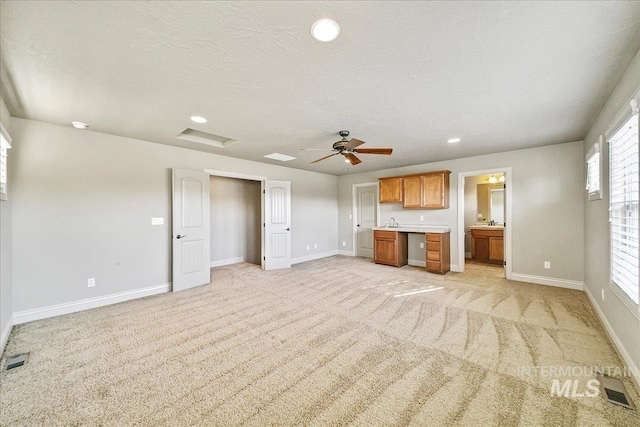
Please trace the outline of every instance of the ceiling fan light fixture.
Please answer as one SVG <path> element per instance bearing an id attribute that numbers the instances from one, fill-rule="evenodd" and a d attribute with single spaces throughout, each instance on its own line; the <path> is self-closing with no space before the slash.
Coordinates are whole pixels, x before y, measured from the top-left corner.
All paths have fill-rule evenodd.
<path id="1" fill-rule="evenodd" d="M 499 179 L 499 182 L 503 183 L 505 182 L 505 178 L 504 174 L 502 174 Z"/>
<path id="2" fill-rule="evenodd" d="M 330 42 L 334 40 L 339 36 L 340 32 L 340 28 L 338 24 L 334 21 L 330 19 L 321 19 L 313 23 L 311 27 L 311 35 L 317 40 L 323 42 Z"/>
<path id="3" fill-rule="evenodd" d="M 488 180 L 488 182 L 494 184 L 492 183 L 497 183 L 498 181 L 498 179 L 493 175 L 492 174 Z"/>

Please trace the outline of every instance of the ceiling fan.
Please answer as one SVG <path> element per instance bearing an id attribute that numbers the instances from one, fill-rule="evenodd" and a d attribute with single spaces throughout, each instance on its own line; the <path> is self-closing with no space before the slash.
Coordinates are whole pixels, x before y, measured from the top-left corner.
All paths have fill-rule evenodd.
<path id="1" fill-rule="evenodd" d="M 391 155 L 393 150 L 390 148 L 356 148 L 365 143 L 365 142 L 355 138 L 347 139 L 349 135 L 349 131 L 343 130 L 338 133 L 342 138 L 341 140 L 334 143 L 331 149 L 319 149 L 322 150 L 331 150 L 336 152 L 334 153 L 311 162 L 312 164 L 319 162 L 336 155 L 343 155 L 347 161 L 354 165 L 361 163 L 361 160 L 353 153 L 366 154 L 370 154 Z M 305 149 L 308 150 L 315 150 L 313 149 Z"/>

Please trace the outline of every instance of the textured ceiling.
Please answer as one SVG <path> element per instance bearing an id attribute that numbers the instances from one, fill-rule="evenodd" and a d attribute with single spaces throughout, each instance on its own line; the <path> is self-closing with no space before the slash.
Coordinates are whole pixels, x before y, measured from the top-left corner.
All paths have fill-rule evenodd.
<path id="1" fill-rule="evenodd" d="M 338 175 L 564 142 L 581 140 L 640 46 L 640 2 L 152 2 L 1 2 L 0 11 L 3 96 L 14 116 L 67 125 L 73 120 L 88 122 L 91 130 L 264 162 Z M 341 128 L 351 130 L 351 136 L 368 142 L 361 148 L 393 147 L 393 156 L 362 155 L 363 164 L 351 167 L 338 156 L 312 166 L 310 162 L 326 153 L 300 149 L 330 147 Z M 227 149 L 204 146 L 174 138 L 188 127 L 240 141 Z M 310 37 L 310 25 L 320 17 L 329 17 L 341 24 L 341 36 L 333 43 L 319 43 Z M 283 163 L 261 157 L 276 151 L 299 159 Z M 188 120 L 194 113 L 208 118 L 208 123 L 200 126 Z M 445 143 L 453 135 L 463 139 L 455 145 Z"/>

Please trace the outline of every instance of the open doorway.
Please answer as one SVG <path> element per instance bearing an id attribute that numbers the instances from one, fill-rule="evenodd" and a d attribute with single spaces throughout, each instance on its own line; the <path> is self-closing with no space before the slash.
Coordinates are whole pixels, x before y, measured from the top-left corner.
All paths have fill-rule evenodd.
<path id="1" fill-rule="evenodd" d="M 261 242 L 262 224 L 261 218 L 262 202 L 262 185 L 260 181 L 211 175 L 210 180 L 210 267 L 216 267 L 243 262 L 261 266 Z"/>
<path id="2" fill-rule="evenodd" d="M 465 264 L 500 266 L 504 268 L 504 276 L 509 279 L 511 275 L 511 219 L 511 167 L 487 170 L 463 172 L 459 173 L 458 210 L 458 263 L 461 272 L 465 270 Z"/>

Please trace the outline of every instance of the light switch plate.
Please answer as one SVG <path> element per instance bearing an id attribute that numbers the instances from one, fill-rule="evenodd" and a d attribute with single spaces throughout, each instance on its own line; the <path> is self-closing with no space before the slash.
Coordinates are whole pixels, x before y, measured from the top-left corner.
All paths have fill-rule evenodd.
<path id="1" fill-rule="evenodd" d="M 151 225 L 164 225 L 164 218 L 162 217 L 158 217 L 156 218 L 152 218 L 151 221 Z"/>

